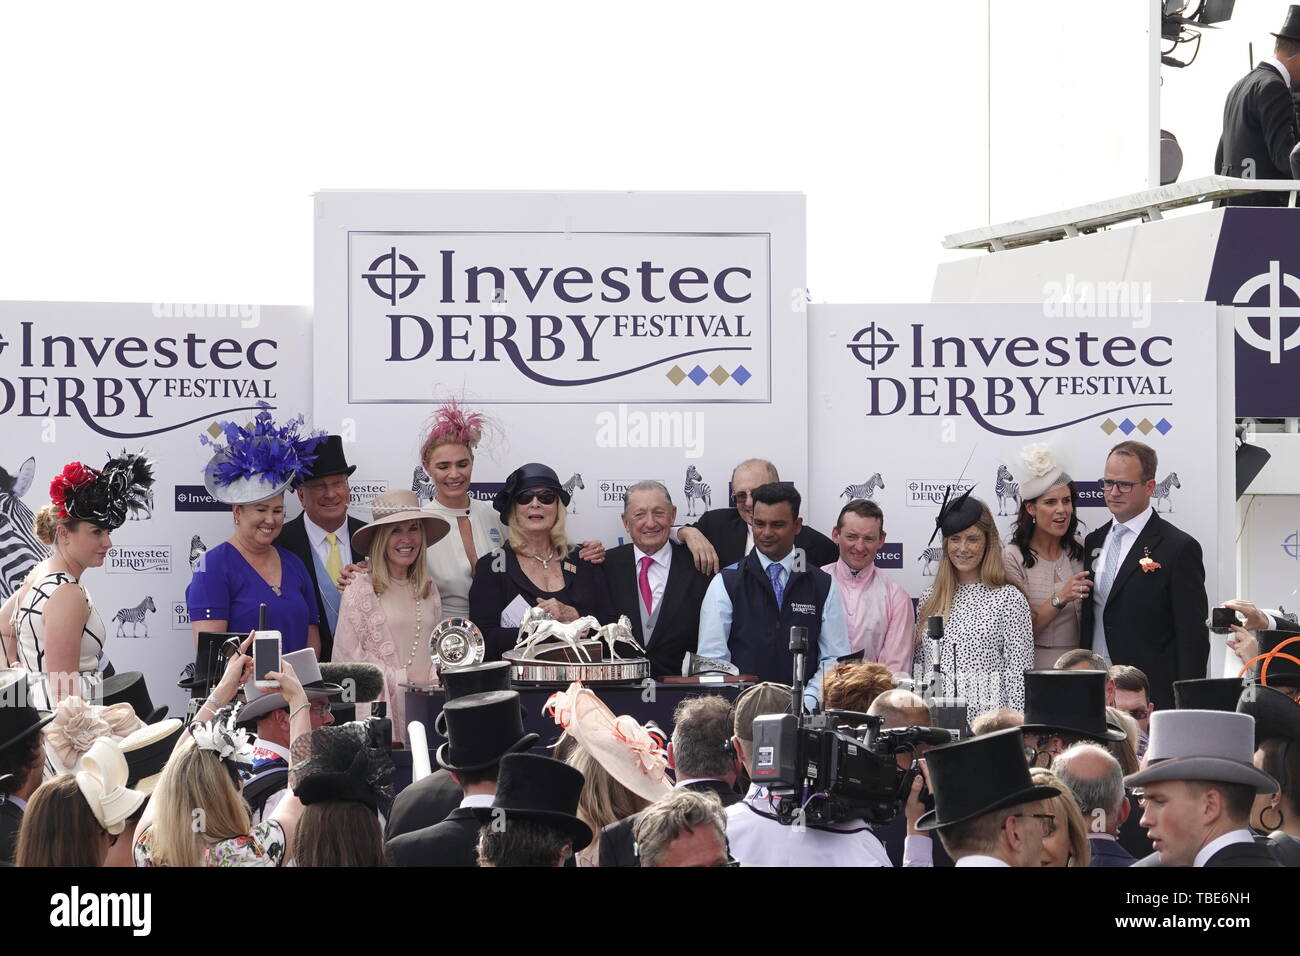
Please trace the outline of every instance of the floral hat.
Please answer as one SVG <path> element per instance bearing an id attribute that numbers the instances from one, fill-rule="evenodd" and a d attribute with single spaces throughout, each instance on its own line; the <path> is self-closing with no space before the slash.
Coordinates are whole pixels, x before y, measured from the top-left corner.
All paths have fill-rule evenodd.
<path id="1" fill-rule="evenodd" d="M 1070 482 L 1072 478 L 1066 473 L 1062 463 L 1050 445 L 1043 443 L 1034 443 L 1025 446 L 1010 460 L 1005 463 L 1019 487 L 1021 500 L 1034 500 L 1053 487 Z"/>
<path id="2" fill-rule="evenodd" d="M 553 694 L 543 710 L 577 740 L 597 762 L 621 784 L 650 802 L 654 802 L 672 790 L 672 784 L 666 775 L 667 756 L 659 741 L 641 724 L 629 715 L 615 716 L 594 692 L 575 681 L 565 690 Z"/>
<path id="3" fill-rule="evenodd" d="M 247 427 L 230 422 L 219 422 L 221 436 L 215 439 L 205 433 L 200 436 L 200 444 L 213 447 L 214 455 L 204 468 L 204 487 L 214 499 L 224 504 L 237 505 L 251 504 L 283 493 L 292 483 L 299 472 L 309 471 L 316 458 L 316 447 L 328 437 L 323 432 L 299 433 L 306 419 L 301 414 L 280 427 L 275 424 L 269 411 L 269 403 L 259 402 L 260 411 Z"/>
<path id="4" fill-rule="evenodd" d="M 102 469 L 96 470 L 76 461 L 68 463 L 50 484 L 50 498 L 61 518 L 90 522 L 107 530 L 115 530 L 125 522 L 128 512 L 143 508 L 154 481 L 153 463 L 141 454 L 128 454 L 124 451 L 120 457 L 110 457 Z"/>
<path id="5" fill-rule="evenodd" d="M 107 706 L 91 704 L 78 696 L 68 696 L 55 708 L 53 720 L 43 730 L 45 751 L 57 771 L 75 772 L 81 769 L 82 759 L 99 739 L 107 739 L 116 743 L 144 726 L 129 703 L 120 703 Z"/>

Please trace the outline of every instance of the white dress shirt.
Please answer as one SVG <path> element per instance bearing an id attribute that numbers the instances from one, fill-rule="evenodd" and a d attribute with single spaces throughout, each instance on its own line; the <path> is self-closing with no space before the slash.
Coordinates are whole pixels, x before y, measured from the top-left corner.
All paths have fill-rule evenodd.
<path id="1" fill-rule="evenodd" d="M 636 577 L 638 600 L 640 600 L 640 591 L 639 584 L 642 558 L 649 556 L 654 562 L 648 567 L 648 579 L 652 596 L 652 610 L 658 608 L 664 592 L 669 574 L 672 556 L 671 542 L 665 541 L 664 545 L 652 555 L 648 555 L 634 544 L 634 572 Z"/>
<path id="2" fill-rule="evenodd" d="M 1119 551 L 1116 566 L 1116 578 L 1129 552 L 1154 513 L 1152 507 L 1124 523 L 1112 520 L 1112 527 L 1091 566 L 1093 574 L 1094 627 L 1092 650 L 1104 658 L 1109 666 L 1111 659 L 1105 637 L 1104 610 L 1106 605 L 1096 587 L 1101 580 L 1110 549 L 1118 545 Z M 1116 543 L 1115 529 L 1122 525 L 1128 529 L 1129 533 Z M 1112 591 L 1115 584 L 1111 581 Z"/>
<path id="3" fill-rule="evenodd" d="M 1281 75 L 1289 88 L 1291 84 L 1291 78 L 1288 70 L 1280 61 L 1272 57 L 1267 57 L 1262 61 L 1274 67 Z"/>
<path id="4" fill-rule="evenodd" d="M 973 855 L 963 856 L 955 861 L 955 867 L 1010 867 L 1010 864 L 998 858 L 990 856 L 978 854 L 971 854 Z"/>
<path id="5" fill-rule="evenodd" d="M 1222 835 L 1209 842 L 1195 855 L 1192 867 L 1204 867 L 1210 858 L 1225 847 L 1236 844 L 1254 844 L 1253 834 L 1249 829 L 1243 828 Z"/>
<path id="6" fill-rule="evenodd" d="M 826 866 L 893 867 L 883 844 L 861 819 L 834 825 L 829 829 L 802 828 L 784 825 L 770 817 L 775 811 L 769 806 L 765 788 L 753 785 L 744 800 L 727 808 L 726 833 L 732 857 L 745 865 L 779 867 L 822 867 Z M 932 866 L 933 844 L 928 836 L 909 836 L 905 839 L 904 866 Z"/>
<path id="7" fill-rule="evenodd" d="M 304 512 L 303 516 L 305 531 L 313 549 L 320 558 L 322 565 L 327 566 L 331 548 L 330 543 L 325 539 L 328 532 L 316 525 Z M 350 539 L 346 515 L 341 526 L 333 532 L 337 539 L 341 561 L 341 567 L 346 566 L 352 562 L 351 558 Z"/>
<path id="8" fill-rule="evenodd" d="M 465 808 L 480 808 L 491 807 L 495 799 L 495 794 L 470 794 L 464 796 L 458 806 Z"/>

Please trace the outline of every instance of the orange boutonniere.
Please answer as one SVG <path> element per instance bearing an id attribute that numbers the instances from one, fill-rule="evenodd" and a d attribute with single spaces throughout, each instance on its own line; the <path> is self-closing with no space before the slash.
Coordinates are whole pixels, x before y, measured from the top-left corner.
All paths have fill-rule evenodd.
<path id="1" fill-rule="evenodd" d="M 1144 573 L 1150 573 L 1160 569 L 1162 565 L 1150 557 L 1149 548 L 1144 547 L 1144 555 L 1138 562 L 1141 568 Z"/>

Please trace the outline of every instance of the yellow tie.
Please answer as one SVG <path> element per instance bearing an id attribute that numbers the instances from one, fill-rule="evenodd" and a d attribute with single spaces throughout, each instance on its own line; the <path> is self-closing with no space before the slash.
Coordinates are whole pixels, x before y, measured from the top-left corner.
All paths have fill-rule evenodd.
<path id="1" fill-rule="evenodd" d="M 327 533 L 326 539 L 330 546 L 330 550 L 325 567 L 333 583 L 337 587 L 342 568 L 341 556 L 336 535 L 332 533 Z"/>

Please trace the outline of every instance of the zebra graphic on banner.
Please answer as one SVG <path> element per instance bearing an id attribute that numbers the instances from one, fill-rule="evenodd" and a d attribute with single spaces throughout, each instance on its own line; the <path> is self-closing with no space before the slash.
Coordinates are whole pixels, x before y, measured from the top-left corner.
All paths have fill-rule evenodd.
<path id="1" fill-rule="evenodd" d="M 35 536 L 33 512 L 20 500 L 30 488 L 35 472 L 35 458 L 30 456 L 12 476 L 0 466 L 0 603 L 18 590 L 30 569 L 49 555 L 49 549 Z"/>
<path id="2" fill-rule="evenodd" d="M 1180 481 L 1176 472 L 1171 472 L 1157 484 L 1151 497 L 1155 503 L 1157 513 L 1162 512 L 1173 513 L 1172 494 L 1172 489 L 1181 489 Z M 1161 501 L 1166 503 L 1168 508 L 1161 509 Z"/>
<path id="3" fill-rule="evenodd" d="M 422 466 L 415 466 L 411 488 L 422 501 L 433 501 L 436 495 L 435 485 Z"/>
<path id="4" fill-rule="evenodd" d="M 922 576 L 934 576 L 934 564 L 942 558 L 944 553 L 942 548 L 929 547 L 922 551 L 917 560 L 924 562 L 921 571 Z"/>
<path id="5" fill-rule="evenodd" d="M 189 565 L 193 573 L 199 571 L 203 560 L 203 556 L 206 552 L 206 546 L 201 540 L 200 536 L 196 534 L 192 536 L 189 558 Z"/>
<path id="6" fill-rule="evenodd" d="M 576 507 L 574 502 L 573 493 L 574 489 L 585 489 L 582 477 L 580 473 L 575 473 L 566 481 L 562 485 L 563 492 L 570 497 L 569 513 L 577 514 Z"/>
<path id="7" fill-rule="evenodd" d="M 1018 514 L 1020 503 L 1019 485 L 1014 480 L 1007 466 L 1002 463 L 998 469 L 995 493 L 998 500 L 998 515 Z M 1009 501 L 1010 511 L 1006 510 Z"/>
<path id="8" fill-rule="evenodd" d="M 157 613 L 152 596 L 146 596 L 142 602 L 133 608 L 120 609 L 114 617 L 114 621 L 118 623 L 117 638 L 125 638 L 124 629 L 126 624 L 132 624 L 132 631 L 131 638 L 149 638 L 148 627 L 145 617 L 146 612 Z M 140 635 L 137 630 L 140 625 L 144 625 L 144 634 Z"/>
<path id="9" fill-rule="evenodd" d="M 707 483 L 703 482 L 699 473 L 694 465 L 689 465 L 686 471 L 684 493 L 688 506 L 687 516 L 696 516 L 695 503 L 696 499 L 702 500 L 705 510 L 711 508 L 711 488 Z"/>
<path id="10" fill-rule="evenodd" d="M 840 496 L 851 500 L 860 499 L 872 499 L 876 490 L 883 490 L 885 486 L 881 475 L 878 471 L 865 482 L 860 484 L 851 484 L 847 486 Z"/>

